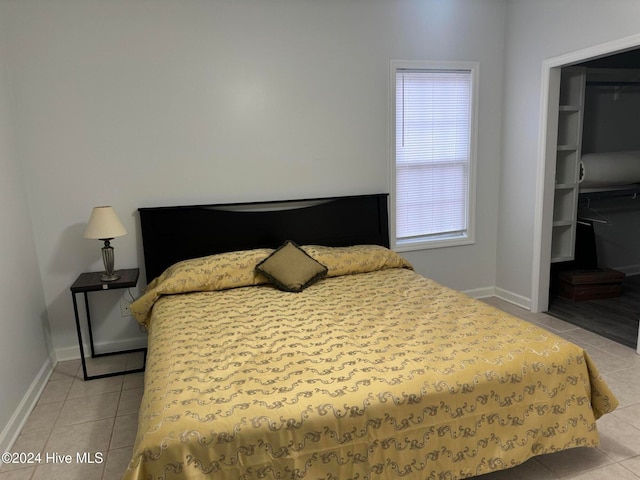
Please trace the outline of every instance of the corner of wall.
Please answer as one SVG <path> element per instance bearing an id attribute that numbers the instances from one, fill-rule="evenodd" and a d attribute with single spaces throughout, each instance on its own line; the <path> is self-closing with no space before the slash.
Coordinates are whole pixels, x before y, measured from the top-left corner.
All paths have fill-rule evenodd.
<path id="1" fill-rule="evenodd" d="M 57 363 L 52 354 L 45 361 L 36 376 L 31 383 L 27 391 L 5 427 L 0 434 L 0 452 L 10 451 L 24 426 L 30 414 L 35 407 Z"/>

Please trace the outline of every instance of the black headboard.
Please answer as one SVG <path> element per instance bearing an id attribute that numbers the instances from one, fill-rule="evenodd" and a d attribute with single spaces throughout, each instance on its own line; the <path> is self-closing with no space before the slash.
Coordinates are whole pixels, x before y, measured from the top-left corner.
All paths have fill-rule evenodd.
<path id="1" fill-rule="evenodd" d="M 344 246 L 360 244 L 375 244 L 389 247 L 387 194 L 367 195 L 267 202 L 145 208 L 139 208 L 147 283 L 159 275 L 169 266 L 182 260 L 231 251 L 259 248 L 276 248 L 286 240 L 292 240 L 300 245 L 311 244 L 331 246 Z"/>

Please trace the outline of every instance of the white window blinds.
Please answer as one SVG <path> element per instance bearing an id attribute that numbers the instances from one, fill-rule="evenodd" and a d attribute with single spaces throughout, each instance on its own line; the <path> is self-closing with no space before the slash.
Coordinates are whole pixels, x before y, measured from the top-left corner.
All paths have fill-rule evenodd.
<path id="1" fill-rule="evenodd" d="M 405 69 L 397 68 L 395 72 L 396 98 L 395 107 L 395 209 L 396 245 L 402 244 L 467 238 L 469 226 L 470 196 L 470 183 L 473 110 L 472 106 L 473 76 L 471 70 L 447 70 Z"/>

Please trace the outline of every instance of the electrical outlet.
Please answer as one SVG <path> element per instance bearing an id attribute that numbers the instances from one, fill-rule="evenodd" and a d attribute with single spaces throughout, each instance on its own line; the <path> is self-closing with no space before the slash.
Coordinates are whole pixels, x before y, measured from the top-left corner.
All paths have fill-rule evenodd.
<path id="1" fill-rule="evenodd" d="M 120 306 L 121 316 L 123 317 L 127 317 L 132 316 L 130 309 L 131 300 L 125 296 L 121 298 L 120 302 Z"/>

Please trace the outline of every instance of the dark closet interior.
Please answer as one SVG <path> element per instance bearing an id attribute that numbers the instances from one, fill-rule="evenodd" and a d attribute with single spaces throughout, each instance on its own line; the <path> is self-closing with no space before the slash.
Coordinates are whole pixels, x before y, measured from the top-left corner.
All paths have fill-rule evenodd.
<path id="1" fill-rule="evenodd" d="M 580 183 L 578 198 L 574 259 L 551 264 L 551 287 L 548 313 L 576 325 L 635 349 L 638 338 L 638 325 L 640 318 L 640 180 L 632 173 L 618 173 L 624 181 L 599 184 L 597 180 L 608 175 L 625 161 L 640 172 L 640 48 L 585 62 L 575 66 L 587 68 L 582 128 L 581 159 L 597 157 L 596 163 L 581 162 L 580 169 L 592 168 L 588 171 L 597 187 L 587 188 Z M 630 156 L 638 153 L 638 161 Z"/>

